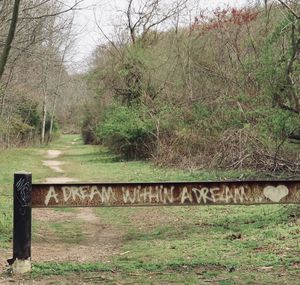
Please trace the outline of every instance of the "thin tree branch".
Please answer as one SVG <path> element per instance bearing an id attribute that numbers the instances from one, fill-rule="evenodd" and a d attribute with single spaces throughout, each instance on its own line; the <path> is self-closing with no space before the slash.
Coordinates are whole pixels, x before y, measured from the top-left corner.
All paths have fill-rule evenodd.
<path id="1" fill-rule="evenodd" d="M 282 0 L 277 0 L 286 8 L 299 20 L 300 18 L 300 16 L 286 3 Z"/>
<path id="2" fill-rule="evenodd" d="M 39 7 L 50 1 L 51 0 L 44 0 L 44 1 L 39 3 L 36 5 L 22 9 L 23 12 L 26 11 L 38 8 Z"/>
<path id="3" fill-rule="evenodd" d="M 107 35 L 100 26 L 97 20 L 97 18 L 95 13 L 94 11 L 94 16 L 96 25 L 97 27 L 106 39 L 118 53 L 119 55 L 120 53 L 120 52 L 116 45 L 115 44 Z"/>
<path id="4" fill-rule="evenodd" d="M 46 14 L 34 17 L 22 17 L 18 19 L 23 20 L 33 20 L 40 19 L 48 17 L 55 17 L 64 13 L 66 13 L 73 10 L 78 10 L 74 8 L 80 4 L 80 3 L 84 1 L 85 0 L 81 0 L 77 2 L 73 5 L 67 9 L 54 13 L 50 14 Z"/>

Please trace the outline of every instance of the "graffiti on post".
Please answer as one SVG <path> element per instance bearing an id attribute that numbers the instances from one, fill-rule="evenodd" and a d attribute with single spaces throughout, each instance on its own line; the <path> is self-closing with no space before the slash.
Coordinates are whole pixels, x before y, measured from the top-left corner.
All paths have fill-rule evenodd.
<path id="1" fill-rule="evenodd" d="M 30 201 L 30 187 L 31 187 L 30 183 L 26 179 L 21 177 L 20 179 L 16 181 L 16 198 L 20 204 L 20 209 L 19 207 L 20 214 L 24 215 L 25 211 L 25 209 L 23 208 L 27 207 Z"/>

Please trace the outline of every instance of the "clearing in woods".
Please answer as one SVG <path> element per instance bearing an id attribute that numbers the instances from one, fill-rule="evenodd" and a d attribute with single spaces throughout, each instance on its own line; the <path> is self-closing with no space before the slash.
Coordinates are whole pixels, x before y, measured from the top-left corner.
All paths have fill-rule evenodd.
<path id="1" fill-rule="evenodd" d="M 50 209 L 33 209 L 33 233 L 32 258 L 34 266 L 32 274 L 19 278 L 9 276 L 4 267 L 5 259 L 11 258 L 11 235 L 9 229 L 0 241 L 0 257 L 1 271 L 0 284 L 6 284 L 13 281 L 21 281 L 22 284 L 182 284 L 299 284 L 300 270 L 300 245 L 299 210 L 297 206 L 276 206 L 255 206 L 243 207 L 237 206 L 185 207 L 94 208 Z M 150 181 L 177 181 L 239 178 L 241 174 L 236 172 L 219 173 L 203 171 L 199 172 L 177 171 L 156 167 L 146 162 L 134 161 L 126 162 L 118 159 L 99 146 L 84 146 L 77 135 L 63 136 L 48 148 L 18 149 L 1 153 L 9 158 L 5 165 L 0 163 L 0 170 L 10 168 L 8 172 L 12 179 L 13 172 L 22 168 L 33 173 L 33 182 L 55 182 L 96 181 L 101 182 Z M 31 162 L 14 164 L 16 160 L 26 159 L 31 156 Z M 8 185 L 11 179 L 2 181 L 2 185 Z"/>

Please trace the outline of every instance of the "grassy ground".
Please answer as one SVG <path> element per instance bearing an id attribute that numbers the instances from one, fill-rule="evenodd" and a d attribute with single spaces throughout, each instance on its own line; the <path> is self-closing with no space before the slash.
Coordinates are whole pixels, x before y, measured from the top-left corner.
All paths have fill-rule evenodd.
<path id="1" fill-rule="evenodd" d="M 65 154 L 58 159 L 69 162 L 64 167 L 64 168 L 70 177 L 76 177 L 83 181 L 116 182 L 131 182 L 135 181 L 139 182 L 158 181 L 182 181 L 205 180 L 211 180 L 231 178 L 237 178 L 245 176 L 245 173 L 233 171 L 223 172 L 201 171 L 181 171 L 168 169 L 154 166 L 147 162 L 143 161 L 123 161 L 108 152 L 105 148 L 97 146 L 91 146 L 83 145 L 79 140 L 70 147 L 70 140 L 78 139 L 78 136 L 74 135 L 75 136 L 65 136 L 51 145 L 52 148 L 59 149 L 63 149 L 64 153 Z M 247 175 L 247 176 L 251 175 L 250 171 Z"/>
<path id="2" fill-rule="evenodd" d="M 126 284 L 275 284 L 299 284 L 300 270 L 300 230 L 299 209 L 295 206 L 230 206 L 226 207 L 216 206 L 204 207 L 159 207 L 137 208 L 94 208 L 94 213 L 106 223 L 114 226 L 124 235 L 119 254 L 111 256 L 108 262 L 78 263 L 65 262 L 57 263 L 50 262 L 42 263 L 35 263 L 32 274 L 26 277 L 28 282 L 32 281 L 49 284 Z M 175 171 L 156 167 L 148 163 L 136 161 L 128 162 L 120 161 L 102 148 L 93 146 L 83 146 L 77 136 L 65 136 L 51 145 L 51 149 L 61 149 L 65 153 L 59 159 L 67 162 L 63 167 L 69 177 L 76 177 L 84 181 L 144 181 L 199 180 L 238 178 L 242 174 L 235 172 L 220 173 Z M 41 166 L 41 155 L 45 149 L 39 148 L 6 151 L 10 158 L 0 163 L 0 169 L 5 168 L 7 178 L 1 178 L 1 185 L 10 183 L 13 171 L 23 169 L 33 172 L 35 182 L 53 174 L 51 171 Z M 62 240 L 75 245 L 86 238 L 80 231 L 80 224 L 57 222 L 53 222 L 48 225 Z M 11 222 L 8 217 L 5 225 L 0 228 L 0 236 L 6 237 L 0 241 L 0 247 L 10 246 L 7 241 L 11 239 Z M 30 162 L 21 164 L 16 161 L 28 160 L 30 156 L 34 157 Z"/>
<path id="3" fill-rule="evenodd" d="M 43 166 L 41 161 L 43 153 L 45 152 L 45 149 L 41 147 L 35 148 L 24 148 L 0 150 L 0 212 L 0 248 L 9 246 L 8 242 L 11 240 L 12 226 L 12 209 L 13 173 L 20 171 L 25 171 L 34 173 L 33 178 L 34 182 L 41 182 L 45 177 L 55 174 L 47 167 Z"/>

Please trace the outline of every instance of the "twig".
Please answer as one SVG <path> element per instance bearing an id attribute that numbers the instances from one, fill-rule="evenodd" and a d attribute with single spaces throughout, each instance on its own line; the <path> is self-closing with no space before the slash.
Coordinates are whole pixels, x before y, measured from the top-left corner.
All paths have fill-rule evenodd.
<path id="1" fill-rule="evenodd" d="M 211 280 L 204 280 L 204 282 L 219 282 L 228 280 L 230 279 L 215 279 Z"/>
<path id="2" fill-rule="evenodd" d="M 66 13 L 73 10 L 82 10 L 80 9 L 75 9 L 80 3 L 84 1 L 85 0 L 81 0 L 77 2 L 73 5 L 66 9 L 55 13 L 47 14 L 42 15 L 34 17 L 21 17 L 18 19 L 23 20 L 35 20 L 44 18 L 49 17 L 55 17 L 61 14 Z"/>
<path id="3" fill-rule="evenodd" d="M 141 274 L 135 273 L 128 273 L 128 275 L 135 276 L 143 276 L 147 275 L 145 276 L 154 275 L 158 275 L 169 274 L 171 273 L 157 272 L 151 272 L 149 273 L 145 273 Z"/>
<path id="4" fill-rule="evenodd" d="M 299 14 L 298 16 L 297 14 L 288 4 L 281 0 L 277 0 L 286 8 L 299 20 L 300 18 Z"/>

